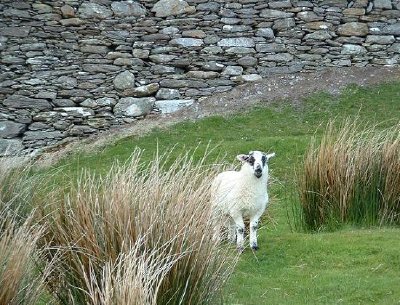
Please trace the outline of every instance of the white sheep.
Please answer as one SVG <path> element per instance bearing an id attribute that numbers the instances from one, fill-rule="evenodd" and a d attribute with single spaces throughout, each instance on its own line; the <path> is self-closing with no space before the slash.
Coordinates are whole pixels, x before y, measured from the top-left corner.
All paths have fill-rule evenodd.
<path id="1" fill-rule="evenodd" d="M 243 252 L 244 246 L 244 217 L 250 218 L 250 245 L 253 250 L 258 250 L 257 237 L 257 231 L 259 219 L 265 210 L 268 204 L 267 181 L 268 183 L 268 160 L 276 155 L 274 153 L 268 154 L 258 151 L 252 151 L 248 154 L 241 154 L 236 157 L 242 164 L 240 171 L 226 171 L 221 173 L 214 179 L 211 189 L 214 216 L 216 220 L 215 229 L 215 236 L 219 236 L 222 218 L 228 216 L 230 224 L 228 233 L 231 240 L 236 242 L 238 250 Z"/>

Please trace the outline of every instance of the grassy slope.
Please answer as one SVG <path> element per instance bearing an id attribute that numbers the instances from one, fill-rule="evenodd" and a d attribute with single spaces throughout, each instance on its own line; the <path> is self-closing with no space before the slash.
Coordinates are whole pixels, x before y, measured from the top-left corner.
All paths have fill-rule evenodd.
<path id="1" fill-rule="evenodd" d="M 137 138 L 126 138 L 96 154 L 89 155 L 79 154 L 61 164 L 65 172 L 73 174 L 81 167 L 95 168 L 100 171 L 107 170 L 115 159 L 126 160 L 135 146 L 145 149 L 150 155 L 154 153 L 158 142 L 160 152 L 175 145 L 177 154 L 186 147 L 191 148 L 198 146 L 198 154 L 201 156 L 210 140 L 212 146 L 218 145 L 211 155 L 226 154 L 229 161 L 233 161 L 236 154 L 256 149 L 267 151 L 275 151 L 278 156 L 271 161 L 272 184 L 270 190 L 272 197 L 272 205 L 269 211 L 273 220 L 265 222 L 265 226 L 260 232 L 260 242 L 261 250 L 254 255 L 248 250 L 244 253 L 234 274 L 226 288 L 224 300 L 226 304 L 394 304 L 400 302 L 400 292 L 397 287 L 400 282 L 400 247 L 398 243 L 399 229 L 375 229 L 371 230 L 348 228 L 337 232 L 316 234 L 294 233 L 290 230 L 287 214 L 295 197 L 293 176 L 311 137 L 321 124 L 334 117 L 341 119 L 351 116 L 377 123 L 383 127 L 391 126 L 397 123 L 400 117 L 400 83 L 390 83 L 371 88 L 348 87 L 340 97 L 333 97 L 323 93 L 317 93 L 306 101 L 300 110 L 285 106 L 285 101 L 280 101 L 267 108 L 260 107 L 244 114 L 227 117 L 211 117 L 195 123 L 187 122 L 179 124 L 165 131 L 156 129 L 152 134 Z"/>

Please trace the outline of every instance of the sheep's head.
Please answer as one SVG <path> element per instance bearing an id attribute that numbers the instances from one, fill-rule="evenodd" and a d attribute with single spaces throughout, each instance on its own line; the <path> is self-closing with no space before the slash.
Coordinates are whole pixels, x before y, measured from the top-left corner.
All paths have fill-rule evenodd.
<path id="1" fill-rule="evenodd" d="M 259 151 L 252 151 L 248 153 L 250 154 L 241 154 L 237 156 L 237 159 L 242 162 L 242 166 L 246 166 L 249 170 L 251 170 L 254 175 L 258 178 L 262 177 L 264 174 L 268 172 L 268 161 L 270 158 L 275 156 L 275 153 L 267 154 L 264 153 Z"/>

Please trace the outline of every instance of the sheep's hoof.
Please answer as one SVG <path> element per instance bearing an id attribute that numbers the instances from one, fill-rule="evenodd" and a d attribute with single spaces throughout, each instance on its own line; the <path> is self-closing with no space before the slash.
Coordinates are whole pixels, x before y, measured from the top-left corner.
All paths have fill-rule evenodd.
<path id="1" fill-rule="evenodd" d="M 242 246 L 237 246 L 237 250 L 240 254 L 241 253 L 244 251 L 244 247 Z"/>
<path id="2" fill-rule="evenodd" d="M 254 252 L 255 251 L 259 250 L 259 248 L 257 244 L 253 244 L 252 246 L 251 244 L 251 248 Z"/>

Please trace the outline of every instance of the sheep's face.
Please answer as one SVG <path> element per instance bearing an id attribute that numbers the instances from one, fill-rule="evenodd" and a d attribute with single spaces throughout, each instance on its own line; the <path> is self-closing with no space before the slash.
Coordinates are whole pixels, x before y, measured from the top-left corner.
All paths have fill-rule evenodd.
<path id="1" fill-rule="evenodd" d="M 264 153 L 259 151 L 252 151 L 248 153 L 250 154 L 242 154 L 237 156 L 237 159 L 241 161 L 243 165 L 247 167 L 257 178 L 260 178 L 268 172 L 268 161 L 270 158 L 275 156 L 275 153 L 267 154 Z"/>

